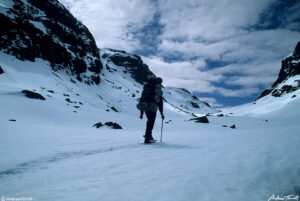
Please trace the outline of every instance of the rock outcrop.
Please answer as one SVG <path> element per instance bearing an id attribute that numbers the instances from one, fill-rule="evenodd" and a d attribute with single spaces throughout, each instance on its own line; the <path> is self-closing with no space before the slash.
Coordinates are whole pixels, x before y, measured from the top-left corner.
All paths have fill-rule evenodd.
<path id="1" fill-rule="evenodd" d="M 275 97 L 279 97 L 283 95 L 284 94 L 293 92 L 299 89 L 300 87 L 300 80 L 294 80 L 294 81 L 293 85 L 285 84 L 287 85 L 280 86 L 278 89 L 278 86 L 290 78 L 300 74 L 300 40 L 297 44 L 293 53 L 282 60 L 281 71 L 280 69 L 279 75 L 277 79 L 273 84 L 271 88 L 264 91 L 262 93 L 259 98 L 263 97 L 271 93 L 271 95 Z"/>
<path id="2" fill-rule="evenodd" d="M 13 0 L 8 5 L 2 4 L 0 11 L 0 22 L 1 26 L 0 33 L 0 50 L 12 55 L 21 60 L 35 61 L 36 57 L 48 61 L 54 71 L 64 70 L 68 73 L 76 76 L 79 81 L 83 81 L 89 84 L 100 84 L 100 79 L 99 74 L 102 68 L 99 52 L 94 39 L 89 31 L 81 22 L 74 18 L 72 14 L 61 4 L 56 0 Z"/>
<path id="3" fill-rule="evenodd" d="M 103 54 L 102 56 L 103 58 L 107 58 L 108 56 L 108 60 L 114 63 L 115 65 L 124 67 L 124 71 L 131 74 L 131 77 L 137 82 L 141 84 L 142 84 L 149 78 L 147 77 L 156 76 L 149 69 L 149 67 L 144 63 L 143 62 L 140 56 L 134 54 L 130 54 L 124 51 L 116 50 L 112 49 L 108 49 L 107 53 Z"/>

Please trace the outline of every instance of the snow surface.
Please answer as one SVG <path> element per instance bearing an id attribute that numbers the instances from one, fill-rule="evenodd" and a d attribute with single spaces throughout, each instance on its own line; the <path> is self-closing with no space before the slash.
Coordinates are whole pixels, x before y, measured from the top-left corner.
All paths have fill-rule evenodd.
<path id="1" fill-rule="evenodd" d="M 31 23 L 32 24 L 37 28 L 41 30 L 44 34 L 47 34 L 47 30 L 45 26 L 44 26 L 42 22 L 29 20 Z"/>
<path id="2" fill-rule="evenodd" d="M 12 1 L 8 0 L 0 0 L 0 6 L 7 9 L 12 7 L 13 3 Z"/>
<path id="3" fill-rule="evenodd" d="M 177 97 L 166 97 L 172 104 L 165 103 L 166 120 L 163 129 L 163 144 L 142 145 L 146 121 L 138 119 L 139 113 L 135 106 L 142 90 L 142 86 L 134 81 L 129 74 L 124 74 L 123 69 L 104 59 L 101 84 L 96 86 L 70 82 L 70 77 L 63 73 L 53 73 L 46 61 L 27 62 L 19 61 L 13 57 L 0 53 L 0 65 L 5 73 L 0 76 L 0 197 L 31 197 L 35 200 L 58 200 L 131 201 L 135 200 L 180 201 L 192 200 L 207 201 L 215 200 L 230 201 L 266 201 L 273 195 L 300 195 L 300 152 L 299 91 L 296 98 L 284 97 L 277 98 L 269 96 L 250 104 L 224 110 L 224 117 L 209 116 L 209 125 L 189 121 L 193 115 L 183 112 L 178 112 L 177 108 L 184 104 L 178 90 L 170 91 Z M 112 121 L 119 123 L 124 129 L 114 130 L 107 127 L 96 129 L 93 124 L 100 122 Z M 45 97 L 46 101 L 26 98 L 20 91 L 25 89 L 34 90 Z M 161 120 L 158 114 L 153 134 L 156 139 L 160 139 Z M 215 111 L 207 107 L 199 110 L 197 114 Z M 221 126 L 236 124 L 236 129 Z M 107 63 L 113 71 L 109 72 L 105 67 Z M 116 108 L 119 112 L 113 112 L 112 107 Z M 68 97 L 73 103 L 65 101 Z M 17 121 L 8 121 L 13 118 Z"/>

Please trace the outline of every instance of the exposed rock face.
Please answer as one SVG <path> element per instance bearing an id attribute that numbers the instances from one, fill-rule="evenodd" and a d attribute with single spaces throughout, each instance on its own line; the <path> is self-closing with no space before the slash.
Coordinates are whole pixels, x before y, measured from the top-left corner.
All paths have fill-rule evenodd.
<path id="1" fill-rule="evenodd" d="M 189 120 L 191 121 L 192 120 L 196 122 L 197 123 L 209 123 L 209 121 L 207 117 L 205 116 L 203 116 L 201 117 L 194 118 Z"/>
<path id="2" fill-rule="evenodd" d="M 300 80 L 296 80 L 299 81 L 297 86 L 288 85 L 284 85 L 279 89 L 274 89 L 271 94 L 272 94 L 272 96 L 276 97 L 280 97 L 282 94 L 289 93 L 293 92 L 299 89 L 300 87 Z"/>
<path id="3" fill-rule="evenodd" d="M 280 83 L 290 77 L 300 74 L 300 41 L 299 41 L 292 55 L 287 57 L 286 58 L 282 60 L 282 64 L 278 79 L 276 80 L 272 86 L 273 87 L 277 86 Z"/>
<path id="4" fill-rule="evenodd" d="M 1 67 L 0 65 L 0 74 L 3 74 L 4 72 L 4 71 Z"/>
<path id="5" fill-rule="evenodd" d="M 31 90 L 24 90 L 20 91 L 24 94 L 25 94 L 26 97 L 33 99 L 46 100 L 43 96 L 38 93 L 30 91 Z"/>
<path id="6" fill-rule="evenodd" d="M 291 77 L 295 76 L 300 74 L 300 40 L 297 44 L 293 53 L 282 60 L 281 70 L 280 70 L 278 78 L 273 84 L 271 89 L 267 89 L 263 92 L 262 93 L 259 98 L 260 98 L 267 95 L 271 93 L 272 96 L 279 97 L 283 94 L 292 92 L 298 90 L 300 87 L 300 81 L 295 79 L 295 83 L 296 82 L 294 86 L 290 85 L 284 85 L 279 89 L 275 89 L 277 86 Z"/>
<path id="7" fill-rule="evenodd" d="M 77 75 L 77 80 L 85 82 L 89 84 L 93 83 L 100 84 L 100 79 L 99 74 L 102 68 L 102 64 L 100 60 L 100 56 L 94 39 L 90 32 L 82 23 L 75 19 L 65 7 L 56 0 L 12 0 L 12 5 L 8 5 L 0 9 L 0 22 L 1 26 L 0 33 L 0 50 L 12 55 L 21 60 L 35 61 L 36 57 L 48 61 L 51 65 L 52 69 L 56 71 L 62 69 L 71 74 Z M 88 76 L 83 73 L 90 71 Z"/>
<path id="8" fill-rule="evenodd" d="M 146 81 L 149 76 L 154 76 L 153 72 L 150 71 L 147 65 L 143 63 L 142 59 L 137 55 L 126 53 L 125 51 L 121 51 L 112 49 L 107 49 L 112 53 L 108 54 L 103 54 L 102 57 L 104 58 L 108 57 L 110 61 L 112 61 L 115 65 L 124 67 L 126 72 L 130 73 L 132 78 L 139 83 L 142 84 Z"/>

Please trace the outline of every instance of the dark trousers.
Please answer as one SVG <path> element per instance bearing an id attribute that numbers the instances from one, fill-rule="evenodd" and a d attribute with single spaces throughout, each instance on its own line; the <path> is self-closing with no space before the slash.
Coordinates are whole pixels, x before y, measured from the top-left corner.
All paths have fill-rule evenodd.
<path id="1" fill-rule="evenodd" d="M 147 125 L 145 135 L 145 141 L 146 143 L 150 141 L 149 140 L 153 139 L 152 134 L 152 132 L 154 125 L 156 117 L 156 112 L 144 112 L 146 113 L 147 121 Z"/>

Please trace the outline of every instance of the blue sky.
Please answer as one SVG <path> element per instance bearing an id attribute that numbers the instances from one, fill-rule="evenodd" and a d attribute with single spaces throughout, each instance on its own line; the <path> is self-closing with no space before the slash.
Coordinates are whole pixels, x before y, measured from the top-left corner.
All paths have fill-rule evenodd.
<path id="1" fill-rule="evenodd" d="M 75 16 L 85 24 L 94 36 L 99 48 L 109 47 L 122 50 L 140 55 L 144 61 L 154 73 L 163 78 L 165 86 L 183 87 L 191 91 L 202 99 L 214 106 L 231 106 L 254 101 L 264 89 L 268 88 L 276 79 L 281 66 L 281 59 L 292 52 L 296 44 L 300 39 L 300 2 L 295 0 L 210 0 L 96 0 L 60 0 L 71 12 Z"/>

